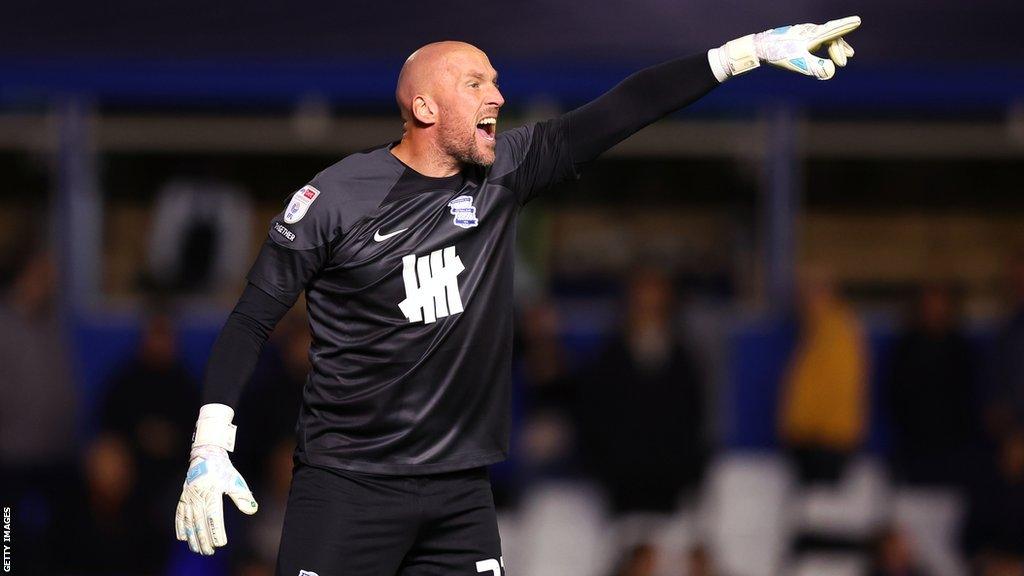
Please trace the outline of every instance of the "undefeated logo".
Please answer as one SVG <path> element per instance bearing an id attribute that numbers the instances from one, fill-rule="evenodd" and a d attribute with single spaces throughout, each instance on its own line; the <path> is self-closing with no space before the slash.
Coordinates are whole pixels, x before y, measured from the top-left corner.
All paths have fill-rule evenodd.
<path id="1" fill-rule="evenodd" d="M 459 290 L 457 277 L 465 268 L 461 260 L 456 254 L 454 246 L 432 252 L 429 256 L 406 255 L 403 259 L 403 275 L 407 297 L 398 306 L 410 322 L 433 323 L 439 318 L 463 312 L 463 304 Z"/>
<path id="2" fill-rule="evenodd" d="M 285 237 L 290 241 L 294 241 L 296 237 L 294 233 L 281 224 L 279 223 L 275 223 L 274 228 L 276 231 Z"/>

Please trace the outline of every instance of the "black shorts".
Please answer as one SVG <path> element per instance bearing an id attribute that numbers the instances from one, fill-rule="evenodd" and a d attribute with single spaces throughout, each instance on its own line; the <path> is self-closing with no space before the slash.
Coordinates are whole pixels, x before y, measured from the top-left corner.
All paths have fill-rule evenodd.
<path id="1" fill-rule="evenodd" d="M 386 476 L 325 469 L 297 463 L 288 499 L 276 572 L 278 576 L 452 576 L 467 575 L 502 576 L 504 572 L 494 503 L 487 471 L 483 468 L 425 476 Z"/>

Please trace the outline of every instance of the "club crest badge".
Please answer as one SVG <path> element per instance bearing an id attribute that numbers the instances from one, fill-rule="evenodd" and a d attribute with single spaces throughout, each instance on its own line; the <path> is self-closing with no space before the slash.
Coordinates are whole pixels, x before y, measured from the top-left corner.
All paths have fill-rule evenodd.
<path id="1" fill-rule="evenodd" d="M 463 195 L 457 197 L 449 202 L 450 213 L 454 216 L 454 224 L 459 227 L 466 228 L 476 227 L 479 223 L 476 213 L 476 209 L 472 204 L 473 200 L 472 196 Z"/>
<path id="2" fill-rule="evenodd" d="M 284 219 L 286 223 L 293 224 L 302 219 L 306 213 L 309 207 L 316 199 L 321 192 L 312 186 L 308 185 L 302 188 L 295 193 L 285 210 Z"/>

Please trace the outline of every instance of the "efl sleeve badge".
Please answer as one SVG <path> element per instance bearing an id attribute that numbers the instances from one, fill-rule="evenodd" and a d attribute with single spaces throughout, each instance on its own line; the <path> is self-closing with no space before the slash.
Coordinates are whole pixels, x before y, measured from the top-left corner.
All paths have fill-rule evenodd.
<path id="1" fill-rule="evenodd" d="M 285 211 L 284 216 L 284 221 L 290 224 L 294 224 L 304 217 L 308 209 L 320 194 L 320 191 L 310 185 L 306 185 L 295 193 Z"/>

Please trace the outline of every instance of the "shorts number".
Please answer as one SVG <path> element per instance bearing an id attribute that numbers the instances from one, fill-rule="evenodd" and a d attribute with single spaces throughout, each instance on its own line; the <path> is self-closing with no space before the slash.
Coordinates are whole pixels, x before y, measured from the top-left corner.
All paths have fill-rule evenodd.
<path id="1" fill-rule="evenodd" d="M 492 559 L 483 560 L 476 563 L 477 572 L 480 573 L 491 572 L 493 576 L 502 576 L 502 572 L 504 567 L 502 556 L 498 560 Z"/>

